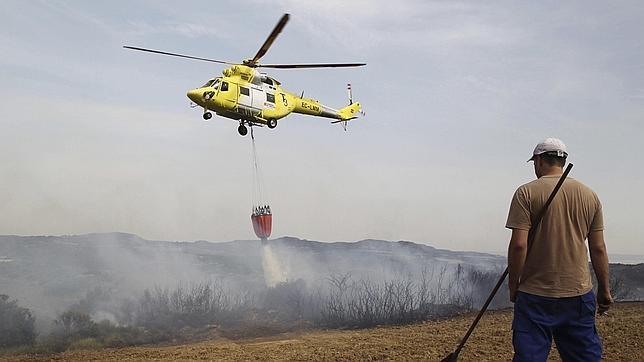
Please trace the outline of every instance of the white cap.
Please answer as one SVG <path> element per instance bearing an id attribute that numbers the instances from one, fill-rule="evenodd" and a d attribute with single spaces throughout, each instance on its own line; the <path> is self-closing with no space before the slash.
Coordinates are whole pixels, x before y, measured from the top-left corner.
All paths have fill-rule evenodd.
<path id="1" fill-rule="evenodd" d="M 533 161 L 535 156 L 545 153 L 551 153 L 559 157 L 567 157 L 568 155 L 566 146 L 560 139 L 554 138 L 546 138 L 546 139 L 537 144 L 533 152 L 533 156 L 527 161 Z"/>

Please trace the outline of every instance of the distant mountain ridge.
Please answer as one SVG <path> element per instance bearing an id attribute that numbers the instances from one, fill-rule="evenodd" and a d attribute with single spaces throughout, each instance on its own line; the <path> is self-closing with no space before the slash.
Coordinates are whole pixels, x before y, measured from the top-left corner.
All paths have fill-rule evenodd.
<path id="1" fill-rule="evenodd" d="M 239 288 L 260 288 L 265 286 L 261 243 L 255 239 L 213 243 L 205 241 L 181 242 L 147 240 L 128 233 L 97 233 L 93 234 L 61 236 L 0 236 L 0 292 L 28 302 L 29 306 L 42 314 L 54 315 L 84 296 L 86 292 L 98 286 L 110 289 L 116 296 L 138 296 L 143 289 L 155 286 L 172 286 L 193 281 L 222 280 Z M 292 237 L 284 237 L 268 241 L 283 279 L 288 280 L 302 279 L 310 283 L 320 282 L 334 274 L 350 274 L 358 278 L 378 278 L 403 276 L 417 273 L 422 269 L 440 265 L 459 264 L 489 268 L 504 263 L 504 258 L 490 254 L 448 251 L 406 241 L 394 242 L 375 240 L 364 240 L 356 242 L 321 242 L 304 240 Z"/>
<path id="2" fill-rule="evenodd" d="M 147 240 L 128 233 L 103 233 L 95 234 L 60 236 L 0 236 L 0 294 L 7 294 L 24 302 L 39 315 L 55 315 L 80 299 L 90 290 L 99 286 L 110 290 L 116 297 L 138 297 L 142 290 L 156 285 L 169 286 L 197 281 L 220 280 L 237 288 L 265 288 L 262 244 L 256 240 L 242 240 L 214 243 L 205 241 L 181 242 Z M 483 253 L 444 250 L 408 241 L 395 242 L 369 239 L 353 242 L 318 242 L 289 237 L 283 237 L 267 242 L 283 280 L 302 280 L 312 284 L 324 282 L 332 275 L 349 274 L 354 277 L 373 280 L 404 277 L 421 273 L 428 270 L 438 271 L 458 265 L 494 271 L 505 268 L 505 257 Z M 620 266 L 629 270 L 627 283 L 635 282 L 643 284 L 637 277 L 644 264 L 638 266 Z"/>

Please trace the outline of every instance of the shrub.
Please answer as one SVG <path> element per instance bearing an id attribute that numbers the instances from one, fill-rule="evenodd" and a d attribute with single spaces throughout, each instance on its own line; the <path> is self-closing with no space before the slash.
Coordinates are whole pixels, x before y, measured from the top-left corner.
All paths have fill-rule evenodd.
<path id="1" fill-rule="evenodd" d="M 73 342 L 69 345 L 68 349 L 71 350 L 96 350 L 101 349 L 105 346 L 94 338 L 85 338 Z"/>
<path id="2" fill-rule="evenodd" d="M 622 272 L 611 271 L 609 279 L 609 286 L 611 294 L 615 301 L 620 301 L 627 300 L 631 295 L 631 291 L 628 287 Z"/>
<path id="3" fill-rule="evenodd" d="M 31 313 L 28 309 L 18 306 L 16 300 L 9 300 L 8 295 L 0 295 L 0 348 L 13 347 L 23 345 L 33 345 L 36 337 L 36 333 L 34 324 L 35 320 Z"/>
<path id="4" fill-rule="evenodd" d="M 129 345 L 130 345 L 124 336 L 116 334 L 108 336 L 104 339 L 104 344 L 106 347 L 113 348 L 118 348 L 125 347 Z"/>
<path id="5" fill-rule="evenodd" d="M 82 338 L 91 337 L 96 337 L 98 333 L 98 328 L 96 323 L 92 321 L 88 314 L 74 310 L 68 310 L 60 315 L 59 318 L 55 320 L 55 324 L 58 329 L 58 333 L 59 333 L 65 336 L 77 336 Z"/>

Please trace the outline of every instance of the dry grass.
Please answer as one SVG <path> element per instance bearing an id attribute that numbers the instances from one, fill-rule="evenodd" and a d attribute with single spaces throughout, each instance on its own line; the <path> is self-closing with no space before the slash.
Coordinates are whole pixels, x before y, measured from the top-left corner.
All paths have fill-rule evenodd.
<path id="1" fill-rule="evenodd" d="M 473 319 L 471 315 L 448 320 L 393 327 L 381 327 L 363 330 L 339 331 L 313 331 L 286 334 L 271 338 L 239 340 L 235 341 L 222 339 L 186 345 L 138 347 L 117 349 L 69 351 L 64 353 L 44 357 L 24 356 L 10 357 L 11 361 L 28 360 L 48 360 L 83 361 L 100 360 L 121 361 L 144 360 L 439 360 L 452 350 Z M 598 317 L 598 328 L 604 344 L 604 359 L 611 360 L 644 361 L 644 303 L 623 303 L 615 306 L 609 316 Z M 489 313 L 484 317 L 461 354 L 461 360 L 474 361 L 485 361 L 512 360 L 511 329 L 512 312 L 507 310 Z M 550 360 L 559 360 L 555 349 L 550 356 Z"/>

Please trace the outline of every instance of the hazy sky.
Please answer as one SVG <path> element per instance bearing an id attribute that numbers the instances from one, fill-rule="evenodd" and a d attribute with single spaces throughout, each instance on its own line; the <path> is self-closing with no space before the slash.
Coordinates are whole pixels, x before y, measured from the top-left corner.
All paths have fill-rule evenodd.
<path id="1" fill-rule="evenodd" d="M 252 186 L 249 139 L 238 136 L 235 121 L 217 117 L 204 123 L 199 109 L 191 109 L 185 92 L 220 74 L 223 68 L 213 64 L 123 50 L 125 44 L 232 61 L 252 57 L 283 13 L 290 12 L 292 19 L 263 60 L 268 63 L 366 61 L 368 67 L 332 70 L 271 70 L 287 90 L 311 96 L 334 108 L 346 105 L 346 82 L 353 83 L 354 98 L 362 102 L 367 116 L 352 123 L 347 132 L 325 120 L 296 114 L 282 120 L 276 130 L 260 129 L 255 133 L 268 197 L 275 214 L 273 234 L 327 241 L 348 241 L 369 238 L 417 241 L 448 249 L 504 251 L 510 234 L 504 227 L 509 201 L 516 187 L 534 178 L 532 164 L 526 163 L 536 142 L 551 135 L 567 142 L 575 176 L 593 188 L 603 201 L 609 253 L 644 254 L 642 140 L 644 133 L 644 10 L 643 2 L 553 1 L 529 2 L 329 1 L 0 1 L 0 234 L 28 235 L 126 231 L 151 239 L 219 241 L 254 238 L 249 218 Z"/>

